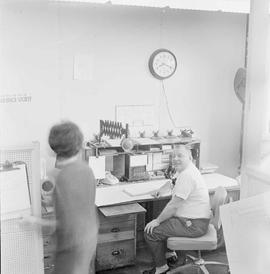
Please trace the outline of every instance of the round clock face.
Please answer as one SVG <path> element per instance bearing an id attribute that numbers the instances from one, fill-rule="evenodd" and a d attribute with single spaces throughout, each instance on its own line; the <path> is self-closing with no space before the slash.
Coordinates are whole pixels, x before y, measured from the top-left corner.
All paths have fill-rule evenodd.
<path id="1" fill-rule="evenodd" d="M 168 50 L 164 49 L 159 49 L 152 53 L 150 57 L 149 62 L 149 67 L 150 71 L 154 77 L 160 80 L 162 80 L 168 78 L 173 75 L 175 71 L 177 66 L 177 62 L 176 58 L 174 54 Z"/>

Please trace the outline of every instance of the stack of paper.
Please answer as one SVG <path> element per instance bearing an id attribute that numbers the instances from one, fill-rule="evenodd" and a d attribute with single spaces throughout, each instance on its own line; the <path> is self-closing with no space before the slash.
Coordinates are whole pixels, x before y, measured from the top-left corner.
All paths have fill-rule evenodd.
<path id="1" fill-rule="evenodd" d="M 161 184 L 158 182 L 150 183 L 142 185 L 143 184 L 130 185 L 122 190 L 130 196 L 134 197 L 135 196 L 141 196 L 148 195 L 152 195 L 153 192 L 157 190 L 163 185 L 167 182 L 165 181 L 161 181 L 160 180 Z M 164 196 L 172 194 L 169 192 L 167 193 L 165 193 Z"/>

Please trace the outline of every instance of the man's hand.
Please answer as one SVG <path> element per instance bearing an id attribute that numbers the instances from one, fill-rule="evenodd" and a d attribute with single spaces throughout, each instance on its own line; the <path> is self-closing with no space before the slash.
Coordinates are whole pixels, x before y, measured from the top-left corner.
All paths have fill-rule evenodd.
<path id="1" fill-rule="evenodd" d="M 144 230 L 147 234 L 148 233 L 152 234 L 154 228 L 160 225 L 160 224 L 157 219 L 155 219 L 153 220 L 146 225 Z"/>
<path id="2" fill-rule="evenodd" d="M 21 216 L 19 219 L 19 224 L 22 225 L 26 225 L 39 226 L 44 227 L 42 226 L 49 227 L 53 227 L 51 228 L 55 229 L 57 225 L 57 221 L 54 219 L 50 220 L 48 219 L 44 219 L 31 215 L 24 215 L 26 216 Z"/>
<path id="3" fill-rule="evenodd" d="M 19 220 L 19 223 L 22 225 L 38 225 L 39 223 L 39 222 L 38 218 L 32 215 L 22 215 Z"/>
<path id="4" fill-rule="evenodd" d="M 160 194 L 159 190 L 154 190 L 149 193 L 149 194 L 155 198 L 159 198 L 160 196 Z"/>

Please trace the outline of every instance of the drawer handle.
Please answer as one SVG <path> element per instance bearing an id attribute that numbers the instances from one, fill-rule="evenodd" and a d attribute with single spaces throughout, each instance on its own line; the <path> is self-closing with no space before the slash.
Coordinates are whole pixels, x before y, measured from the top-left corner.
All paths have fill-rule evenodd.
<path id="1" fill-rule="evenodd" d="M 111 232 L 119 232 L 120 230 L 120 228 L 119 227 L 115 227 L 111 229 Z"/>
<path id="2" fill-rule="evenodd" d="M 114 251 L 112 253 L 113 256 L 116 256 L 120 254 L 120 251 L 118 250 Z"/>

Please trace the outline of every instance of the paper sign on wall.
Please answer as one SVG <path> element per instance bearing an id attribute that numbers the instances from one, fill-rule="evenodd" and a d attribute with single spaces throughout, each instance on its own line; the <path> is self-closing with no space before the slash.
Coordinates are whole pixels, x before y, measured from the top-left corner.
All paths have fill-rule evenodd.
<path id="1" fill-rule="evenodd" d="M 91 81 L 93 78 L 93 58 L 91 55 L 83 54 L 78 54 L 74 56 L 74 80 L 82 80 Z"/>

